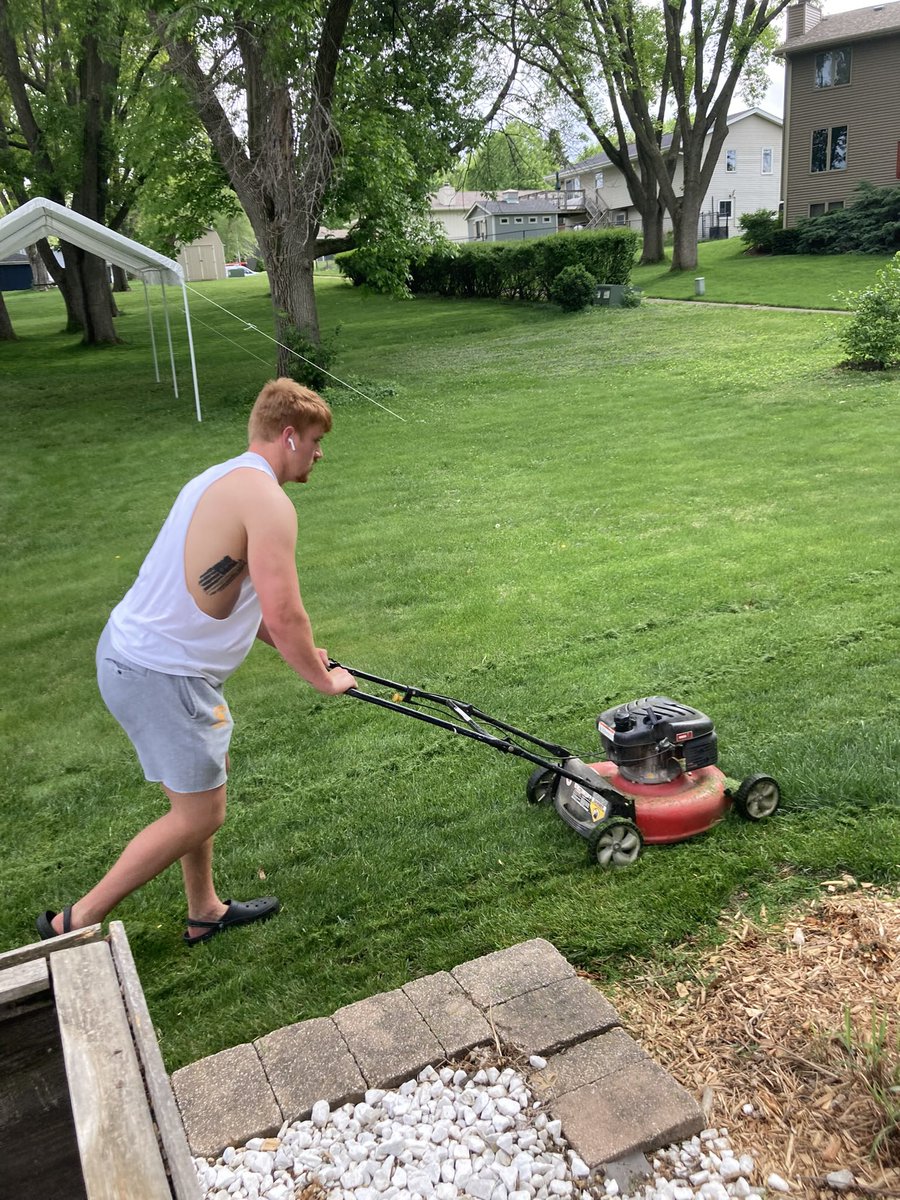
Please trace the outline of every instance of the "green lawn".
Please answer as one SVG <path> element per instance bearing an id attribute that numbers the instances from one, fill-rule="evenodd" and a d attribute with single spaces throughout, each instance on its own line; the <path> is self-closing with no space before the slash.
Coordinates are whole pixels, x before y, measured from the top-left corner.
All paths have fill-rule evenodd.
<path id="1" fill-rule="evenodd" d="M 753 304 L 820 309 L 843 309 L 847 307 L 841 296 L 842 291 L 863 289 L 874 282 L 875 273 L 889 261 L 890 256 L 855 254 L 825 256 L 791 255 L 784 256 L 748 255 L 743 241 L 739 238 L 701 244 L 698 249 L 698 266 L 695 271 L 671 272 L 670 263 L 649 267 L 635 267 L 631 282 L 649 297 L 696 301 L 695 279 L 701 275 L 705 281 L 705 293 L 701 299 L 707 302 Z"/>
<path id="2" fill-rule="evenodd" d="M 310 486 L 298 490 L 301 583 L 319 643 L 346 663 L 454 695 L 596 758 L 595 715 L 614 702 L 662 692 L 696 705 L 716 720 L 722 768 L 737 776 L 768 770 L 783 783 L 784 812 L 762 827 L 731 818 L 694 843 L 649 849 L 635 867 L 616 875 L 587 867 L 584 844 L 550 812 L 524 803 L 528 765 L 348 698 L 324 699 L 299 682 L 268 648 L 258 647 L 227 688 L 236 719 L 229 818 L 218 840 L 218 878 L 225 897 L 278 893 L 285 908 L 279 919 L 187 951 L 179 942 L 183 902 L 176 868 L 120 906 L 168 1068 L 522 939 L 541 935 L 605 979 L 627 969 L 629 956 L 685 970 L 684 940 L 713 938 L 722 909 L 777 910 L 843 871 L 883 884 L 899 879 L 897 374 L 842 373 L 827 315 L 663 304 L 569 316 L 540 305 L 367 298 L 334 279 L 319 283 L 323 330 L 341 326 L 338 370 L 396 410 L 401 422 L 348 392 L 331 393 L 337 421 Z M 0 868 L 0 949 L 30 940 L 37 911 L 66 903 L 91 885 L 130 836 L 162 809 L 95 689 L 93 650 L 108 611 L 128 586 L 180 484 L 202 468 L 243 448 L 247 409 L 270 368 L 212 330 L 269 359 L 269 344 L 198 297 L 192 297 L 205 421 L 196 424 L 186 370 L 180 400 L 153 380 L 139 292 L 124 300 L 126 346 L 95 353 L 63 334 L 57 295 L 7 297 L 21 343 L 0 348 L 0 434 L 4 445 L 0 799 L 5 851 Z M 200 290 L 251 323 L 270 329 L 265 276 L 205 285 Z"/>

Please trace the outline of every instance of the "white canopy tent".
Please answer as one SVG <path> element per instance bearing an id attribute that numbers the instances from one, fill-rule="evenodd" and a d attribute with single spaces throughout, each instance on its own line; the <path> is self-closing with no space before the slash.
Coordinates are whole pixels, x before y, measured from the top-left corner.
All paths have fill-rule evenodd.
<path id="1" fill-rule="evenodd" d="M 122 267 L 142 279 L 147 310 L 156 379 L 160 381 L 156 344 L 147 288 L 148 283 L 161 283 L 163 307 L 174 393 L 179 396 L 165 288 L 166 284 L 181 287 L 190 357 L 197 421 L 202 420 L 188 300 L 183 271 L 180 264 L 127 237 L 48 199 L 38 197 L 31 200 L 0 220 L 0 261 L 7 253 L 26 247 L 47 236 L 54 236 L 78 246 L 108 262 Z"/>

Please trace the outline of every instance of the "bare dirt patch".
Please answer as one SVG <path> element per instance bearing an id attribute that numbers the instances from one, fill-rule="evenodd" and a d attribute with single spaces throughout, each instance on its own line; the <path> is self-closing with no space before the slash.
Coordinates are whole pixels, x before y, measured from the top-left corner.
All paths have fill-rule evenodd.
<path id="1" fill-rule="evenodd" d="M 900 1124 L 884 1133 L 888 1118 L 871 1093 L 873 1076 L 888 1087 L 900 1084 L 900 898 L 895 891 L 881 890 L 847 877 L 823 885 L 823 894 L 779 925 L 768 925 L 765 908 L 754 921 L 741 914 L 726 918 L 724 943 L 694 959 L 694 969 L 665 978 L 644 972 L 607 991 L 628 1029 L 645 1050 L 700 1099 L 711 1125 L 728 1127 L 736 1151 L 753 1153 L 762 1181 L 773 1171 L 790 1182 L 793 1195 L 810 1199 L 834 1195 L 824 1177 L 848 1169 L 856 1180 L 847 1195 L 900 1197 Z M 887 1093 L 896 1121 L 900 1123 L 900 1092 Z M 881 1051 L 865 1051 L 875 1032 Z"/>

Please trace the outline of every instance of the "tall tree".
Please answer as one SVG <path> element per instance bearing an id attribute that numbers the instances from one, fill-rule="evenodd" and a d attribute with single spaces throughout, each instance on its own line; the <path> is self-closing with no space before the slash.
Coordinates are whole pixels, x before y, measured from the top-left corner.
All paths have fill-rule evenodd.
<path id="1" fill-rule="evenodd" d="M 0 0 L 0 183 L 21 203 L 40 194 L 112 229 L 123 230 L 140 192 L 169 177 L 171 160 L 190 155 L 195 193 L 204 204 L 211 189 L 221 193 L 223 180 L 176 83 L 165 74 L 159 43 L 152 37 L 142 8 L 131 0 Z M 42 259 L 65 299 L 69 328 L 81 330 L 86 344 L 99 344 L 117 341 L 106 263 L 78 247 L 62 240 L 62 268 L 45 239 L 37 246 Z"/>
<path id="2" fill-rule="evenodd" d="M 547 142 L 536 128 L 520 120 L 512 120 L 488 134 L 472 153 L 468 155 L 453 174 L 454 183 L 461 188 L 488 192 L 506 188 L 511 189 L 541 188 L 546 186 L 546 178 L 560 165 L 551 154 Z"/>
<path id="3" fill-rule="evenodd" d="M 616 91 L 605 86 L 603 68 L 614 52 L 602 24 L 587 19 L 585 5 L 589 0 L 522 0 L 518 22 L 513 26 L 521 59 L 544 76 L 549 95 L 571 103 L 595 137 L 598 147 L 621 172 L 642 222 L 642 263 L 655 263 L 664 259 L 663 221 L 665 207 L 649 156 L 635 141 L 626 112 Z M 630 32 L 632 52 L 640 67 L 646 102 L 656 116 L 656 140 L 672 173 L 677 155 L 677 145 L 664 148 L 663 125 L 670 92 L 662 17 L 644 4 L 636 9 Z"/>
<path id="4" fill-rule="evenodd" d="M 318 255 L 335 247 L 319 238 L 323 217 L 347 218 L 364 234 L 390 239 L 422 202 L 435 171 L 449 165 L 451 149 L 466 137 L 473 119 L 465 113 L 476 86 L 477 30 L 465 9 L 449 0 L 308 0 L 274 4 L 269 0 L 246 0 L 239 9 L 222 6 L 154 14 L 154 24 L 252 225 L 270 281 L 279 343 L 291 340 L 293 329 L 314 344 L 320 340 L 313 284 L 313 262 Z M 285 371 L 290 355 L 281 349 L 278 368 Z"/>
<path id="5" fill-rule="evenodd" d="M 529 0 L 533 30 L 538 16 L 546 23 L 551 10 L 567 35 L 548 47 L 546 38 L 534 40 L 544 51 L 543 63 L 554 62 L 560 88 L 577 104 L 609 157 L 624 172 L 633 198 L 648 225 L 642 204 L 655 195 L 672 217 L 674 235 L 673 270 L 696 268 L 700 210 L 728 132 L 727 115 L 739 84 L 752 99 L 759 94 L 767 61 L 775 44 L 773 24 L 790 0 L 548 0 Z M 612 154 L 603 135 L 607 130 L 589 117 L 594 108 L 588 96 L 590 78 L 601 80 L 612 115 L 617 155 Z M 624 152 L 629 140 L 635 145 L 640 182 L 626 168 Z M 667 114 L 676 117 L 671 141 L 662 135 Z M 683 169 L 681 192 L 675 190 L 675 164 L 680 160 Z"/>

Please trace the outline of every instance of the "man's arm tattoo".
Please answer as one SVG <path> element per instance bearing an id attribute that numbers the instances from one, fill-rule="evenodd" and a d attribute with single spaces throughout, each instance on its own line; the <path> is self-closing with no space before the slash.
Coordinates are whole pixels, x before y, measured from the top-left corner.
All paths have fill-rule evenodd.
<path id="1" fill-rule="evenodd" d="M 231 584 L 247 565 L 246 560 L 235 560 L 227 555 L 218 562 L 203 572 L 199 578 L 199 582 L 204 591 L 211 595 L 219 592 Z"/>

